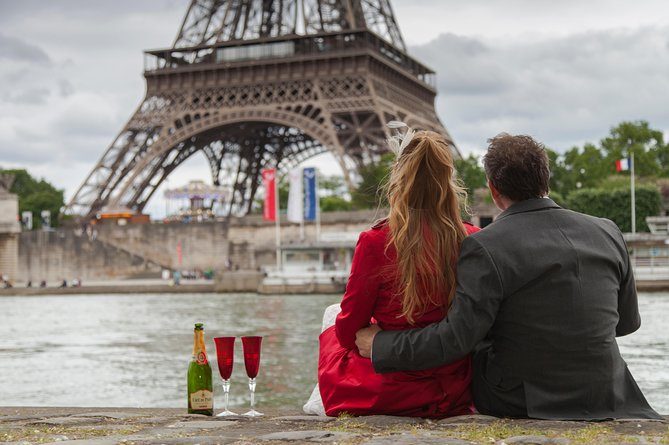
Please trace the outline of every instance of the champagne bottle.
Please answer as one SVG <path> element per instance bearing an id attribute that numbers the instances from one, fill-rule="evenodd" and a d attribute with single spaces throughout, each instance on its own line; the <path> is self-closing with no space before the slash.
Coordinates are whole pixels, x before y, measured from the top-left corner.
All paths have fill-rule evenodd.
<path id="1" fill-rule="evenodd" d="M 213 415 L 213 391 L 212 370 L 207 358 L 204 337 L 204 329 L 202 323 L 196 323 L 194 330 L 194 339 L 193 356 L 188 369 L 188 414 L 196 414 Z"/>

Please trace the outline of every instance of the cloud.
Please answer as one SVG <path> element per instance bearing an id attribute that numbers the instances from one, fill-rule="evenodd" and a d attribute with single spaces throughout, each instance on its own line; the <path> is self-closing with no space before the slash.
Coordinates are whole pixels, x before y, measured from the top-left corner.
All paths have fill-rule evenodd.
<path id="1" fill-rule="evenodd" d="M 539 36 L 552 36 L 563 37 L 587 30 L 606 30 L 627 27 L 660 26 L 669 24 L 669 3 L 661 0 L 637 0 L 633 2 L 626 0 L 563 0 L 559 1 L 541 0 L 506 0 L 502 1 L 480 0 L 393 0 L 392 4 L 399 24 L 407 41 L 412 44 L 427 43 L 441 33 L 450 32 L 457 35 L 466 35 L 507 40 L 513 37 L 521 36 L 532 38 Z"/>
<path id="2" fill-rule="evenodd" d="M 450 33 L 441 35 L 428 44 L 416 47 L 411 49 L 412 54 L 433 68 L 438 65 L 444 67 L 437 70 L 440 81 L 440 90 L 462 95 L 483 95 L 499 93 L 512 87 L 515 81 L 514 74 L 504 67 L 498 64 L 494 54 L 494 50 L 482 41 L 474 38 L 458 36 Z"/>
<path id="3" fill-rule="evenodd" d="M 0 161 L 3 167 L 24 167 L 66 189 L 66 197 L 70 197 L 120 131 L 143 96 L 145 87 L 142 75 L 143 49 L 169 46 L 177 32 L 182 17 L 188 5 L 188 0 L 121 0 L 111 3 L 76 0 L 60 0 L 56 2 L 44 2 L 40 0 L 23 0 L 19 2 L 0 2 L 0 144 Z"/>
<path id="4" fill-rule="evenodd" d="M 665 43 L 669 27 L 644 27 L 633 30 L 592 31 L 563 37 L 526 40 L 518 39 L 481 39 L 445 34 L 430 42 L 410 49 L 412 54 L 436 69 L 438 76 L 438 112 L 464 152 L 483 150 L 487 138 L 502 131 L 533 134 L 557 150 L 564 150 L 587 141 L 596 141 L 607 134 L 609 128 L 624 120 L 644 119 L 664 131 L 669 130 L 669 110 L 664 99 L 669 88 L 669 55 Z"/>
<path id="5" fill-rule="evenodd" d="M 47 88 L 35 87 L 13 93 L 6 93 L 2 99 L 5 102 L 20 104 L 41 105 L 46 103 L 50 92 Z"/>
<path id="6" fill-rule="evenodd" d="M 5 63 L 13 61 L 17 61 L 32 62 L 45 65 L 50 63 L 51 61 L 47 53 L 39 47 L 25 42 L 19 39 L 0 34 L 0 60 L 5 59 Z"/>
<path id="7" fill-rule="evenodd" d="M 58 80 L 59 92 L 62 97 L 67 97 L 71 95 L 75 92 L 75 89 L 71 82 L 66 79 L 62 79 Z"/>
<path id="8" fill-rule="evenodd" d="M 77 65 L 52 59 L 41 49 L 50 63 L 42 63 L 46 59 L 38 57 L 17 57 L 10 63 L 0 63 L 0 158 L 4 166 L 22 166 L 37 170 L 54 169 L 61 161 L 65 170 L 70 163 L 85 161 L 92 164 L 101 154 L 118 128 L 121 121 L 118 117 L 120 105 L 115 95 L 108 92 L 91 89 L 77 90 L 69 79 L 76 79 L 78 74 Z M 66 186 L 69 192 L 79 178 L 58 186 Z M 19 42 L 16 38 L 4 36 L 4 41 Z"/>
<path id="9" fill-rule="evenodd" d="M 595 141 L 606 134 L 609 128 L 624 119 L 648 119 L 653 126 L 669 133 L 669 109 L 666 105 L 669 65 L 668 16 L 657 12 L 668 7 L 660 0 L 640 0 L 632 6 L 627 0 L 566 0 L 568 4 L 535 0 L 510 0 L 505 2 L 438 0 L 393 0 L 393 4 L 407 42 L 427 42 L 409 47 L 412 55 L 437 71 L 439 92 L 437 108 L 445 124 L 465 153 L 482 149 L 487 138 L 501 131 L 533 134 L 553 148 L 563 150 L 586 141 Z M 171 46 L 190 0 L 120 0 L 113 2 L 92 2 L 88 0 L 23 0 L 0 2 L 0 159 L 3 166 L 22 166 L 66 189 L 67 197 L 71 196 L 126 122 L 145 93 L 142 75 L 142 49 Z M 198 158 L 176 171 L 171 178 L 173 185 L 210 174 L 205 162 Z M 605 7 L 612 14 L 601 15 Z"/>

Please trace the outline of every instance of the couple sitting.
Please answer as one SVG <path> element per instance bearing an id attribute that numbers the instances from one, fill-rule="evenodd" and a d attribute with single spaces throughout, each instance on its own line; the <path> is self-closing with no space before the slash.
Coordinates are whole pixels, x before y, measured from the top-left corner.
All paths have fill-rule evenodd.
<path id="1" fill-rule="evenodd" d="M 491 226 L 481 230 L 461 220 L 461 206 L 464 193 L 457 181 L 450 147 L 444 138 L 433 132 L 408 133 L 389 180 L 387 195 L 390 209 L 388 217 L 361 234 L 354 255 L 350 276 L 336 321 L 321 334 L 318 377 L 321 401 L 310 400 L 304 410 L 335 416 L 344 413 L 356 415 L 380 414 L 437 418 L 478 412 L 494 416 L 557 419 L 661 418 L 648 404 L 619 353 L 616 338 L 636 331 L 640 325 L 634 276 L 622 234 L 613 222 L 559 208 L 548 196 L 550 171 L 545 148 L 528 136 L 500 135 L 491 140 L 484 162 L 492 199 L 503 212 Z"/>

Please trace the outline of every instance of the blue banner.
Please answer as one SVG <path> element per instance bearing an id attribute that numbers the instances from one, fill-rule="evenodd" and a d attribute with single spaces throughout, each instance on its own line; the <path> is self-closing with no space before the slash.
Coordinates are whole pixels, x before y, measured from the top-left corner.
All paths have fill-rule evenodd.
<path id="1" fill-rule="evenodd" d="M 304 221 L 315 221 L 318 203 L 316 184 L 316 168 L 303 168 L 303 175 L 304 209 Z"/>

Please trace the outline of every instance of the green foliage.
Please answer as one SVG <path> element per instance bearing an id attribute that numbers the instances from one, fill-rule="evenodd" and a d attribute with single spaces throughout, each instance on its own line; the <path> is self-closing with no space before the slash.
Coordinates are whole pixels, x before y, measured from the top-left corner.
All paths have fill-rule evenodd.
<path id="1" fill-rule="evenodd" d="M 325 195 L 330 195 L 334 194 L 347 193 L 348 189 L 342 176 L 333 175 L 331 176 L 327 176 L 319 177 L 318 183 L 320 191 Z"/>
<path id="2" fill-rule="evenodd" d="M 627 153 L 634 153 L 636 174 L 640 176 L 669 176 L 669 147 L 665 143 L 662 131 L 651 129 L 647 121 L 636 121 L 634 122 L 624 122 L 611 129 L 609 136 L 601 140 L 600 145 L 608 160 L 613 163 L 617 160 L 627 156 Z"/>
<path id="3" fill-rule="evenodd" d="M 611 177 L 627 178 L 628 184 L 630 172 L 615 172 L 615 162 L 633 153 L 635 160 L 635 174 L 639 178 L 669 177 L 669 144 L 665 143 L 662 131 L 650 128 L 649 122 L 644 121 L 623 122 L 611 129 L 608 136 L 600 140 L 599 144 L 586 143 L 582 148 L 574 147 L 561 155 L 551 150 L 548 151 L 552 169 L 551 189 L 559 192 L 564 196 L 581 188 L 597 188 Z"/>
<path id="4" fill-rule="evenodd" d="M 480 188 L 485 188 L 487 183 L 485 171 L 479 164 L 479 158 L 473 154 L 470 154 L 467 158 L 457 159 L 455 161 L 455 165 L 458 176 L 466 188 L 469 196 L 470 201 L 473 201 L 474 195 L 474 191 Z"/>
<path id="5" fill-rule="evenodd" d="M 637 198 L 637 230 L 646 230 L 645 217 L 659 214 L 659 207 L 655 207 L 656 194 L 647 195 L 651 189 L 657 189 L 661 181 L 665 182 L 660 196 L 669 204 L 669 144 L 665 142 L 663 132 L 652 128 L 647 121 L 621 122 L 611 129 L 608 135 L 597 143 L 587 143 L 580 147 L 574 147 L 562 154 L 547 148 L 551 166 L 550 195 L 559 205 L 599 216 L 610 217 L 625 230 L 631 229 L 629 210 L 629 192 L 630 172 L 615 172 L 615 162 L 625 157 L 630 153 L 634 153 L 638 189 L 640 194 Z M 362 168 L 359 172 L 361 180 L 357 188 L 350 193 L 341 176 L 320 177 L 319 183 L 322 211 L 331 211 L 376 208 L 387 204 L 382 190 L 395 160 L 394 154 L 386 154 L 375 163 Z M 470 203 L 478 199 L 490 202 L 489 194 L 476 194 L 475 190 L 486 186 L 486 175 L 476 156 L 471 153 L 468 157 L 455 160 L 458 176 L 469 192 Z M 286 209 L 288 196 L 288 184 L 285 180 L 279 187 L 281 208 Z M 588 199 L 601 199 L 605 200 L 600 204 L 584 202 Z M 627 201 L 622 197 L 621 193 L 627 193 Z M 261 209 L 262 201 L 255 206 Z"/>
<path id="6" fill-rule="evenodd" d="M 342 211 L 346 211 L 353 210 L 353 205 L 351 201 L 344 198 L 340 196 L 336 196 L 327 196 L 321 197 L 320 201 L 321 211 L 323 212 Z"/>
<path id="7" fill-rule="evenodd" d="M 375 208 L 388 205 L 386 199 L 382 192 L 382 187 L 387 180 L 390 171 L 395 161 L 395 154 L 389 153 L 382 156 L 378 162 L 362 168 L 359 172 L 362 179 L 356 190 L 352 191 L 352 203 L 354 208 L 361 209 Z"/>
<path id="8" fill-rule="evenodd" d="M 619 175 L 610 175 L 599 182 L 596 188 L 609 189 L 630 189 L 631 185 L 629 175 L 625 176 Z M 643 185 L 651 187 L 657 186 L 658 190 L 661 182 L 668 181 L 665 179 L 658 179 L 654 177 L 640 177 L 636 175 L 635 183 L 636 187 L 642 186 Z"/>
<path id="9" fill-rule="evenodd" d="M 631 190 L 627 188 L 612 189 L 590 188 L 572 192 L 567 199 L 567 207 L 575 211 L 609 219 L 616 223 L 623 232 L 631 232 Z M 656 187 L 642 186 L 635 187 L 636 197 L 636 225 L 638 231 L 649 231 L 645 221 L 646 217 L 658 215 L 660 210 L 660 194 Z"/>
<path id="10" fill-rule="evenodd" d="M 589 188 L 596 187 L 601 179 L 615 172 L 615 160 L 609 162 L 599 148 L 592 144 L 587 143 L 583 148 L 575 147 L 560 155 L 549 150 L 549 157 L 551 160 L 551 181 L 550 185 L 551 189 L 566 195 L 570 192 L 582 188 Z"/>
<path id="11" fill-rule="evenodd" d="M 287 208 L 289 193 L 289 180 L 288 176 L 280 179 L 278 183 L 279 191 L 279 201 L 280 209 L 286 210 Z"/>
<path id="12" fill-rule="evenodd" d="M 567 207 L 567 202 L 565 197 L 561 194 L 560 193 L 551 191 L 548 196 L 558 205 L 562 207 Z"/>
<path id="13" fill-rule="evenodd" d="M 10 191 L 19 196 L 19 212 L 30 211 L 33 213 L 33 222 L 34 228 L 39 228 L 41 224 L 40 214 L 42 210 L 49 210 L 51 213 L 51 222 L 52 226 L 57 226 L 59 222 L 61 209 L 64 205 L 64 191 L 57 189 L 51 184 L 44 180 L 36 180 L 25 169 L 18 169 L 14 170 L 2 170 L 3 173 L 13 174 L 15 179 Z"/>
<path id="14" fill-rule="evenodd" d="M 610 130 L 609 135 L 602 139 L 597 144 L 587 143 L 580 147 L 574 147 L 562 154 L 547 148 L 551 168 L 550 197 L 562 206 L 593 215 L 605 217 L 613 220 L 625 231 L 631 231 L 630 186 L 630 172 L 615 172 L 615 162 L 633 153 L 635 160 L 635 173 L 637 188 L 637 230 L 641 231 L 648 230 L 645 221 L 646 216 L 654 216 L 659 214 L 662 203 L 669 204 L 669 144 L 665 141 L 662 131 L 651 128 L 648 122 L 644 121 L 621 122 Z M 483 174 L 483 169 L 478 168 L 478 160 L 470 154 L 469 158 L 456 161 L 460 176 L 470 190 L 481 181 L 479 174 Z"/>
<path id="15" fill-rule="evenodd" d="M 344 211 L 353 210 L 353 205 L 350 198 L 348 188 L 342 176 L 327 176 L 319 179 L 319 187 L 321 195 L 320 202 L 322 212 L 339 211 Z"/>
<path id="16" fill-rule="evenodd" d="M 322 212 L 353 210 L 353 205 L 350 200 L 347 187 L 342 176 L 321 176 L 319 172 L 318 189 L 320 200 L 320 207 Z M 279 201 L 281 213 L 285 213 L 287 210 L 290 185 L 288 176 L 279 179 Z M 264 201 L 264 189 L 260 187 L 260 192 L 254 201 L 251 213 L 257 214 L 262 212 Z"/>

